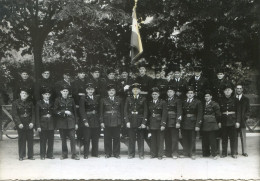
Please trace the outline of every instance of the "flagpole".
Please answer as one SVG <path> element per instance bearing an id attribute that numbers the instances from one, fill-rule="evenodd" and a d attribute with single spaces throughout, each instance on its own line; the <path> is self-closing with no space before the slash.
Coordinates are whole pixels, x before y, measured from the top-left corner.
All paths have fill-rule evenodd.
<path id="1" fill-rule="evenodd" d="M 136 9 L 138 0 L 134 0 L 135 2 L 135 6 L 134 4 L 133 10 Z"/>

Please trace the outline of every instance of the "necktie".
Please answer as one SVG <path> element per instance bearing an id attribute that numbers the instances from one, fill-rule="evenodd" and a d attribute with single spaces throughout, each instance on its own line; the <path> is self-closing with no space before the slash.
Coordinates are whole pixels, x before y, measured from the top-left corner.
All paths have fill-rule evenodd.
<path id="1" fill-rule="evenodd" d="M 91 97 L 89 98 L 93 100 L 93 96 L 89 96 Z"/>
<path id="2" fill-rule="evenodd" d="M 156 101 L 154 99 L 154 104 L 156 104 Z"/>
<path id="3" fill-rule="evenodd" d="M 113 97 L 110 97 L 111 100 L 114 101 Z"/>

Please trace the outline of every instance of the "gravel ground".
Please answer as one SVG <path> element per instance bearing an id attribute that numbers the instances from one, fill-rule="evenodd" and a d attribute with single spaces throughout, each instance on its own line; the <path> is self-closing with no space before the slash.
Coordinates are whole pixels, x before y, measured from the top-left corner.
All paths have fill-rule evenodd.
<path id="1" fill-rule="evenodd" d="M 103 152 L 104 148 L 103 143 L 103 139 L 100 140 L 100 158 L 90 158 L 86 160 L 82 158 L 78 161 L 70 159 L 62 160 L 59 159 L 61 151 L 61 141 L 57 139 L 55 141 L 54 154 L 56 159 L 52 160 L 40 160 L 39 151 L 39 140 L 35 141 L 34 149 L 36 161 L 29 160 L 19 161 L 18 156 L 17 140 L 11 140 L 5 137 L 0 143 L 0 180 L 20 179 L 21 180 L 30 179 L 34 180 L 47 179 L 118 179 L 122 180 L 141 179 L 174 180 L 173 179 L 260 179 L 260 135 L 256 133 L 248 135 L 248 151 L 249 157 L 238 156 L 238 159 L 234 159 L 230 157 L 214 160 L 211 158 L 201 158 L 201 147 L 200 140 L 197 140 L 198 153 L 198 157 L 195 161 L 188 158 L 180 158 L 176 160 L 169 158 L 163 158 L 163 160 L 153 159 L 149 159 L 149 149 L 145 146 L 145 152 L 146 156 L 144 160 L 140 160 L 139 158 L 127 159 L 127 147 L 123 144 L 121 144 L 121 159 L 111 158 L 105 160 Z M 239 153 L 241 154 L 241 149 L 239 149 Z"/>

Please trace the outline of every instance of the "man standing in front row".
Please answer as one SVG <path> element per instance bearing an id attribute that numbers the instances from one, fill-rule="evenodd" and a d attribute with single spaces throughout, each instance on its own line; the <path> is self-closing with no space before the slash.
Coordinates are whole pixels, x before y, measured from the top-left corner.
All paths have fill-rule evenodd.
<path id="1" fill-rule="evenodd" d="M 236 98 L 232 96 L 233 90 L 232 91 L 232 86 L 231 84 L 227 84 L 224 89 L 224 97 L 220 99 L 220 109 L 222 114 L 221 117 L 221 123 L 219 124 L 219 128 L 220 126 L 222 130 L 222 153 L 221 158 L 227 157 L 227 153 L 228 139 L 230 139 L 231 155 L 232 157 L 236 159 L 237 158 L 236 151 L 236 145 L 235 141 L 237 134 L 235 129 L 240 127 L 241 117 L 240 108 L 237 104 L 237 102 Z"/>
<path id="2" fill-rule="evenodd" d="M 129 139 L 128 154 L 128 158 L 131 159 L 135 157 L 135 152 L 136 138 L 137 138 L 139 157 L 140 159 L 144 159 L 144 129 L 146 128 L 147 116 L 147 105 L 146 98 L 140 95 L 139 94 L 141 90 L 140 86 L 142 86 L 140 84 L 136 83 L 131 86 L 133 95 L 129 97 L 127 97 L 124 110 L 126 126 L 128 130 Z"/>
<path id="3" fill-rule="evenodd" d="M 202 121 L 202 118 L 203 110 L 201 101 L 193 97 L 195 96 L 193 87 L 188 87 L 186 97 L 187 95 L 187 99 L 183 101 L 183 120 L 181 125 L 182 131 L 183 140 L 184 156 L 187 156 L 192 158 L 193 160 L 196 159 L 195 154 L 192 150 L 193 150 L 195 144 L 196 138 L 196 131 L 200 131 L 200 125 Z"/>
<path id="4" fill-rule="evenodd" d="M 71 151 L 72 155 L 72 159 L 79 160 L 79 158 L 76 153 L 76 149 L 75 132 L 78 128 L 76 110 L 74 99 L 68 97 L 69 93 L 69 88 L 65 86 L 60 89 L 61 97 L 56 98 L 54 105 L 54 111 L 57 116 L 56 124 L 56 128 L 59 129 L 61 140 L 62 138 L 62 153 L 61 160 L 69 158 L 68 157 L 68 153 L 67 142 L 66 140 L 68 136 L 70 140 Z"/>
<path id="5" fill-rule="evenodd" d="M 117 97 L 116 94 L 116 86 L 114 85 L 108 85 L 107 88 L 108 96 L 104 98 L 101 99 L 100 106 L 100 118 L 101 126 L 104 130 L 104 140 L 105 154 L 105 158 L 109 158 L 112 156 L 112 152 L 114 157 L 119 159 L 120 157 L 120 130 L 122 122 L 123 116 L 123 107 L 121 98 Z"/>
<path id="6" fill-rule="evenodd" d="M 81 98 L 79 103 L 80 107 L 80 112 L 81 120 L 82 118 L 84 124 L 83 128 L 84 146 L 84 159 L 87 159 L 89 155 L 90 139 L 92 142 L 92 148 L 91 155 L 94 157 L 98 157 L 98 144 L 100 133 L 100 121 L 98 116 L 99 102 L 99 96 L 94 95 L 94 90 L 95 92 L 94 85 L 90 83 L 86 85 L 86 91 L 87 95 L 82 97 Z"/>
<path id="7" fill-rule="evenodd" d="M 26 143 L 27 141 L 28 153 L 28 159 L 30 160 L 34 160 L 33 153 L 33 131 L 35 119 L 34 116 L 34 108 L 33 103 L 32 101 L 28 99 L 29 95 L 29 90 L 25 88 L 21 88 L 20 93 L 20 98 L 14 101 L 12 105 L 12 116 L 15 123 L 17 127 L 18 135 L 18 142 L 19 160 L 22 161 L 26 155 Z"/>
<path id="8" fill-rule="evenodd" d="M 167 114 L 168 114 L 166 126 L 165 135 L 165 153 L 166 157 L 172 157 L 173 159 L 177 159 L 178 157 L 178 149 L 179 133 L 180 125 L 182 118 L 182 101 L 175 96 L 175 87 L 169 86 L 167 92 L 168 97 L 166 101 L 167 105 Z"/>
<path id="9" fill-rule="evenodd" d="M 166 126 L 167 116 L 167 106 L 164 100 L 159 99 L 160 94 L 159 92 L 159 88 L 155 87 L 153 87 L 151 93 L 152 91 L 152 100 L 151 100 L 148 105 L 149 115 L 148 127 L 149 126 L 151 133 L 151 158 L 156 158 L 157 156 L 159 160 L 161 160 L 163 156 L 164 140 L 164 131 Z"/>
<path id="10" fill-rule="evenodd" d="M 249 99 L 245 96 L 244 96 L 243 92 L 243 88 L 242 84 L 237 84 L 236 87 L 236 93 L 237 103 L 241 110 L 239 114 L 240 114 L 241 119 L 240 128 L 238 128 L 238 133 L 240 134 L 242 149 L 242 155 L 246 157 L 248 156 L 247 151 L 246 134 L 246 121 L 249 117 L 250 113 L 250 108 Z M 235 140 L 236 144 L 236 152 L 238 152 L 238 141 L 237 136 Z"/>

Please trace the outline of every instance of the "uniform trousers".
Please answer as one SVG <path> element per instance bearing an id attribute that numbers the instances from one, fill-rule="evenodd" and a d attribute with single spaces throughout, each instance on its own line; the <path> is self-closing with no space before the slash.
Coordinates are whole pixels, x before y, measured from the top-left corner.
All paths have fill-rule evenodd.
<path id="1" fill-rule="evenodd" d="M 222 155 L 227 156 L 227 149 L 228 143 L 228 139 L 230 139 L 231 155 L 235 155 L 235 151 L 236 151 L 235 149 L 236 145 L 235 141 L 236 137 L 237 133 L 236 135 L 236 130 L 235 126 L 223 126 L 222 129 Z"/>
<path id="2" fill-rule="evenodd" d="M 22 129 L 18 128 L 17 131 L 18 129 L 18 146 L 19 158 L 24 158 L 26 155 L 26 143 L 27 141 L 28 157 L 28 158 L 32 158 L 33 156 L 33 138 L 34 132 L 33 134 L 33 129 Z"/>
<path id="3" fill-rule="evenodd" d="M 202 153 L 204 157 L 207 157 L 211 155 L 214 157 L 217 156 L 217 148 L 216 131 L 214 130 L 210 131 L 202 131 Z"/>
<path id="4" fill-rule="evenodd" d="M 242 154 L 247 153 L 247 149 L 246 134 L 246 128 L 241 128 L 237 129 L 237 135 L 235 139 L 235 150 L 236 148 L 235 152 L 237 155 L 238 151 L 238 134 L 240 135 L 241 143 L 242 150 Z"/>
<path id="5" fill-rule="evenodd" d="M 165 133 L 159 129 L 157 130 L 151 130 L 151 156 L 154 157 L 162 157 L 164 153 L 163 154 L 164 144 L 164 135 Z"/>
<path id="6" fill-rule="evenodd" d="M 165 154 L 167 157 L 178 156 L 178 149 L 179 133 L 179 129 L 178 129 L 174 127 L 167 127 L 165 131 Z"/>
<path id="7" fill-rule="evenodd" d="M 99 127 L 93 128 L 88 127 L 84 127 L 83 129 L 84 145 L 84 156 L 88 156 L 89 155 L 90 139 L 91 141 L 92 147 L 91 154 L 92 156 L 97 157 L 98 155 L 98 145 L 100 133 L 100 129 Z"/>
<path id="8" fill-rule="evenodd" d="M 114 127 L 108 127 L 106 126 L 104 130 L 104 141 L 105 153 L 107 156 L 111 156 L 113 152 L 113 156 L 115 156 L 116 157 L 120 155 L 120 126 Z"/>
<path id="9" fill-rule="evenodd" d="M 144 129 L 136 128 L 130 128 L 128 129 L 129 141 L 128 152 L 128 156 L 132 156 L 135 157 L 135 153 L 136 141 L 137 139 L 138 149 L 139 156 L 144 156 Z"/>
<path id="10" fill-rule="evenodd" d="M 45 158 L 45 156 L 49 157 L 53 157 L 53 153 L 54 137 L 54 130 L 41 130 L 40 135 L 39 133 L 40 137 L 40 156 Z M 46 144 L 48 144 L 47 152 L 47 156 L 46 153 Z"/>
<path id="11" fill-rule="evenodd" d="M 196 139 L 196 134 L 195 130 L 190 130 L 182 129 L 183 146 L 184 152 L 184 156 L 191 156 L 195 155 L 195 151 L 194 153 L 193 150 L 195 144 L 194 142 L 196 141 L 195 137 Z"/>
<path id="12" fill-rule="evenodd" d="M 67 157 L 68 155 L 67 138 L 67 136 L 70 140 L 71 151 L 72 157 L 76 156 L 77 155 L 76 152 L 76 146 L 75 133 L 75 129 L 59 129 L 60 134 L 62 141 L 62 155 L 63 157 Z"/>

